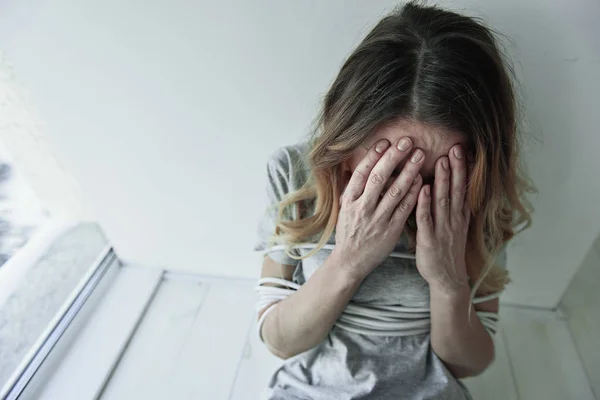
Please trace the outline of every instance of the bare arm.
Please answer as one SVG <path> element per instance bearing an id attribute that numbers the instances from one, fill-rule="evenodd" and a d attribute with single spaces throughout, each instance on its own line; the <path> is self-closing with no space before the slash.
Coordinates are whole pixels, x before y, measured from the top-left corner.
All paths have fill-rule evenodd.
<path id="1" fill-rule="evenodd" d="M 411 158 L 411 162 L 406 163 L 402 171 L 389 188 L 384 192 L 386 183 L 399 163 L 410 155 L 411 141 L 406 138 L 409 144 L 408 148 L 391 147 L 388 141 L 380 141 L 372 147 L 353 173 L 342 198 L 336 229 L 336 246 L 324 263 L 297 291 L 278 303 L 265 318 L 262 330 L 262 336 L 269 349 L 277 356 L 287 358 L 308 350 L 322 342 L 365 277 L 389 255 L 398 241 L 408 217 L 415 206 L 422 181 L 419 174 L 424 158 L 422 150 L 416 150 L 420 157 Z M 263 264 L 263 276 L 278 276 L 281 266 L 267 257 Z M 291 277 L 289 265 L 286 273 Z"/>
<path id="2" fill-rule="evenodd" d="M 322 342 L 359 286 L 362 280 L 358 274 L 349 274 L 346 268 L 340 268 L 341 261 L 334 250 L 323 264 L 299 290 L 278 304 L 268 316 L 262 328 L 262 335 L 270 351 L 277 356 L 285 359 L 314 347 Z M 276 276 L 268 272 L 274 270 L 281 265 L 266 256 L 263 266 L 263 276 Z M 283 266 L 288 272 L 291 266 Z"/>
<path id="3" fill-rule="evenodd" d="M 443 360 L 450 371 L 458 378 L 477 375 L 484 371 L 494 358 L 494 342 L 473 309 L 469 314 L 470 300 L 470 289 L 465 260 L 466 243 L 471 213 L 468 203 L 465 199 L 467 170 L 462 147 L 458 144 L 450 150 L 448 157 L 442 157 L 436 163 L 434 189 L 432 194 L 428 186 L 423 187 L 419 196 L 417 207 L 417 243 L 416 252 L 417 266 L 421 274 L 430 285 L 431 345 L 435 353 Z M 498 312 L 498 300 L 492 300 L 477 306 L 477 310 Z"/>
<path id="4" fill-rule="evenodd" d="M 450 371 L 458 378 L 463 378 L 477 375 L 483 372 L 494 359 L 494 343 L 492 338 L 485 328 L 476 314 L 475 310 L 497 312 L 499 303 L 497 299 L 477 305 L 471 312 L 469 321 L 470 293 L 468 288 L 453 292 L 447 292 L 435 289 L 431 290 L 431 345 L 436 354 L 443 360 Z"/>

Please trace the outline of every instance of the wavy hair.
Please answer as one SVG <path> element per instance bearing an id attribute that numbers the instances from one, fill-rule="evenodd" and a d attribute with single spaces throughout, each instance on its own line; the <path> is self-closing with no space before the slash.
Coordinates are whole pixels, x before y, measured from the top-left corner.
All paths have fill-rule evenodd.
<path id="1" fill-rule="evenodd" d="M 502 247 L 519 231 L 531 225 L 530 207 L 525 195 L 532 187 L 524 174 L 520 171 L 517 126 L 517 103 L 513 85 L 514 73 L 499 47 L 494 32 L 479 20 L 435 7 L 410 2 L 394 11 L 379 22 L 348 57 L 326 95 L 310 145 L 308 160 L 311 178 L 301 189 L 287 195 L 279 205 L 276 233 L 277 241 L 288 244 L 288 254 L 298 259 L 310 257 L 326 243 L 336 227 L 343 184 L 343 164 L 357 147 L 380 126 L 397 118 L 404 118 L 464 133 L 468 137 L 467 150 L 473 162 L 466 195 L 472 211 L 467 241 L 466 262 L 469 276 L 474 284 L 473 292 L 486 293 L 502 290 L 508 281 L 508 272 L 494 263 Z M 318 247 L 302 258 L 291 253 L 292 245 L 314 239 Z M 289 219 L 289 207 L 300 207 L 311 201 L 315 208 L 312 215 L 297 215 Z M 416 231 L 413 220 L 406 226 L 413 245 Z"/>

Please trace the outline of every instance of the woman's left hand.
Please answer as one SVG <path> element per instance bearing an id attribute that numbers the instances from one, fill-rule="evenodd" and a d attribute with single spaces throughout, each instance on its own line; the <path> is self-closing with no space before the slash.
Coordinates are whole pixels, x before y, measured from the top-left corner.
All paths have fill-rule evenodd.
<path id="1" fill-rule="evenodd" d="M 449 152 L 448 157 L 442 157 L 436 162 L 434 186 L 432 194 L 429 185 L 423 186 L 420 192 L 416 209 L 417 230 L 416 241 L 416 264 L 420 273 L 433 289 L 451 293 L 461 290 L 468 286 L 468 278 L 465 259 L 465 250 L 470 217 L 470 210 L 465 197 L 466 192 L 467 170 L 464 150 L 461 145 L 455 145 Z"/>

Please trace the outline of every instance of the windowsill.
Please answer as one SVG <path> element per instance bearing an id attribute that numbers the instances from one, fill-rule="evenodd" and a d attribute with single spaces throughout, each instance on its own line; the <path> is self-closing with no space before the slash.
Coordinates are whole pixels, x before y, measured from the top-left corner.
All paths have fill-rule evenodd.
<path id="1" fill-rule="evenodd" d="M 86 223 L 52 220 L 41 226 L 31 239 L 0 268 L 0 387 L 4 385 L 29 352 L 71 293 L 105 247 L 107 241 L 95 223 Z"/>

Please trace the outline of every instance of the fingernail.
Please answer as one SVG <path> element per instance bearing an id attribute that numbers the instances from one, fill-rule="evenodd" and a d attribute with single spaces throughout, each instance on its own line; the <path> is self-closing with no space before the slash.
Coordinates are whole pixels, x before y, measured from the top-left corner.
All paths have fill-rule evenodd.
<path id="1" fill-rule="evenodd" d="M 454 154 L 456 158 L 461 159 L 463 158 L 463 151 L 462 146 L 459 145 L 454 148 Z"/>
<path id="2" fill-rule="evenodd" d="M 420 149 L 416 150 L 412 156 L 411 161 L 411 162 L 416 163 L 420 161 L 423 157 L 423 153 Z"/>
<path id="3" fill-rule="evenodd" d="M 449 158 L 445 157 L 441 160 L 441 165 L 443 169 L 447 171 L 448 169 L 448 159 Z"/>
<path id="4" fill-rule="evenodd" d="M 412 143 L 410 139 L 408 138 L 402 138 L 399 142 L 397 146 L 397 148 L 401 151 L 405 151 L 409 149 L 411 147 Z"/>
<path id="5" fill-rule="evenodd" d="M 378 142 L 375 148 L 376 152 L 381 153 L 386 150 L 389 146 L 389 142 L 387 140 L 383 140 L 379 142 Z"/>
<path id="6" fill-rule="evenodd" d="M 431 186 L 427 185 L 424 187 L 424 191 L 425 195 L 429 196 L 430 194 L 430 187 Z"/>

